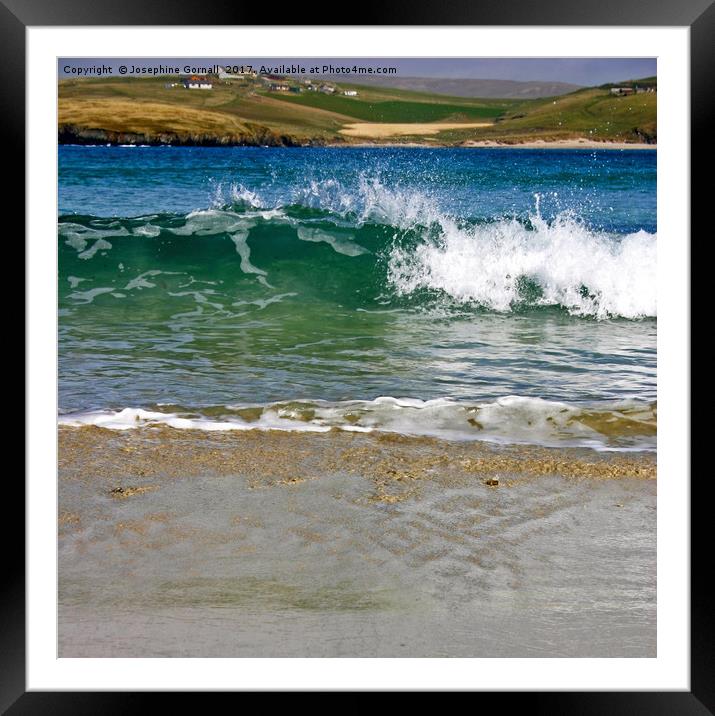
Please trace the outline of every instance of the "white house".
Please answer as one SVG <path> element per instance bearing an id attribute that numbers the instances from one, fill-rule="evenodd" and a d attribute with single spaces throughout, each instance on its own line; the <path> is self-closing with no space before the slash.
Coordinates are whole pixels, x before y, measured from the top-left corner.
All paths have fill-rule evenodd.
<path id="1" fill-rule="evenodd" d="M 635 93 L 635 89 L 631 87 L 615 87 L 610 89 L 610 94 L 617 96 L 625 96 L 630 95 Z"/>
<path id="2" fill-rule="evenodd" d="M 343 93 L 343 95 L 348 96 L 357 96 L 358 94 L 358 92 L 354 90 L 345 90 Z"/>
<path id="3" fill-rule="evenodd" d="M 206 77 L 194 75 L 190 77 L 183 80 L 184 88 L 191 89 L 212 90 L 212 82 Z"/>

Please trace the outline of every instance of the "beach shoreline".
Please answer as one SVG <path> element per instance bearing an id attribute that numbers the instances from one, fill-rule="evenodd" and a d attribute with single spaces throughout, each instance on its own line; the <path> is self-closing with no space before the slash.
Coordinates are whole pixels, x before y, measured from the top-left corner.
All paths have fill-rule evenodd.
<path id="1" fill-rule="evenodd" d="M 657 143 L 644 143 L 609 141 L 600 141 L 584 139 L 574 139 L 572 140 L 537 140 L 511 143 L 495 140 L 476 140 L 455 144 L 451 144 L 435 142 L 373 142 L 342 144 L 331 144 L 325 145 L 334 148 L 378 148 L 385 147 L 394 148 L 399 147 L 440 149 L 444 148 L 461 149 L 486 149 L 569 149 L 640 150 L 657 150 Z"/>
<path id="2" fill-rule="evenodd" d="M 318 141 L 303 142 L 284 137 L 277 138 L 266 135 L 250 141 L 224 141 L 218 137 L 210 137 L 200 141 L 172 139 L 163 139 L 125 135 L 118 137 L 97 130 L 85 137 L 75 134 L 60 134 L 57 144 L 65 146 L 156 147 L 249 148 L 311 149 L 320 148 L 340 149 L 389 148 L 434 149 L 571 149 L 616 150 L 657 150 L 657 143 L 645 143 L 614 141 L 601 141 L 585 139 L 553 140 L 538 140 L 519 142 L 507 142 L 496 140 L 474 140 L 458 143 L 449 143 L 433 140 L 420 142 L 408 141 L 346 141 L 342 142 Z"/>
<path id="3" fill-rule="evenodd" d="M 245 431 L 229 433 L 165 428 L 116 431 L 95 427 L 59 428 L 59 652 L 62 657 L 117 656 L 655 656 L 655 544 L 656 456 L 651 453 L 601 453 L 585 449 L 463 443 L 388 434 Z"/>
<path id="4" fill-rule="evenodd" d="M 573 140 L 536 140 L 511 144 L 490 140 L 483 140 L 464 143 L 462 147 L 483 148 L 552 149 L 597 149 L 620 150 L 628 149 L 647 150 L 657 150 L 657 144 L 628 142 L 606 141 L 600 141 L 584 139 L 575 139 Z"/>

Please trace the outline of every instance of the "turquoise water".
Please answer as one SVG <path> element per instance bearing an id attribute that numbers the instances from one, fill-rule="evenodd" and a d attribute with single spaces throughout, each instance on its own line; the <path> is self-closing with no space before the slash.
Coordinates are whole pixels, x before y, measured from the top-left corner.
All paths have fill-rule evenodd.
<path id="1" fill-rule="evenodd" d="M 61 422 L 122 428 L 163 423 L 207 429 L 382 430 L 464 439 L 585 445 L 603 449 L 655 449 L 656 410 L 656 152 L 646 151 L 435 149 L 332 149 L 59 147 L 59 393 Z"/>

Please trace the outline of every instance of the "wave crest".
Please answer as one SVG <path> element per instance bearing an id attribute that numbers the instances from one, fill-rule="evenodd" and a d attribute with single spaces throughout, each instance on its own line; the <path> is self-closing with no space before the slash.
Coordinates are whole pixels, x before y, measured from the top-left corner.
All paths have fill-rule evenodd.
<path id="1" fill-rule="evenodd" d="M 633 319 L 656 316 L 656 235 L 641 231 L 623 236 L 594 231 L 569 213 L 560 214 L 551 222 L 544 221 L 538 213 L 527 222 L 509 218 L 483 224 L 458 226 L 454 221 L 445 222 L 438 238 L 423 241 L 415 246 L 397 246 L 389 253 L 388 280 L 398 295 L 411 295 L 424 290 L 441 292 L 458 303 L 473 304 L 499 312 L 508 312 L 528 306 L 561 306 L 572 314 L 599 318 L 620 317 Z"/>

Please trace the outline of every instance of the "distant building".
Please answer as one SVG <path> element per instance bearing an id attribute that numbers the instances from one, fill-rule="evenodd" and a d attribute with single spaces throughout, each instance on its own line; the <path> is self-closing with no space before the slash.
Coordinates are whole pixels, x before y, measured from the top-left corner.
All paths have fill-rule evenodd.
<path id="1" fill-rule="evenodd" d="M 343 95 L 348 96 L 357 96 L 358 94 L 358 92 L 354 90 L 345 90 L 343 93 Z"/>
<path id="2" fill-rule="evenodd" d="M 183 80 L 183 84 L 186 89 L 192 89 L 211 90 L 213 85 L 211 81 L 207 77 L 193 75 Z"/>
<path id="3" fill-rule="evenodd" d="M 636 90 L 631 87 L 615 87 L 610 89 L 610 94 L 617 96 L 625 96 L 634 94 Z"/>
<path id="4" fill-rule="evenodd" d="M 320 91 L 327 94 L 331 94 L 335 92 L 335 88 L 331 86 L 327 85 L 321 85 L 319 89 L 320 89 Z"/>
<path id="5" fill-rule="evenodd" d="M 291 87 L 289 85 L 281 84 L 270 84 L 268 88 L 272 91 L 290 91 Z"/>

